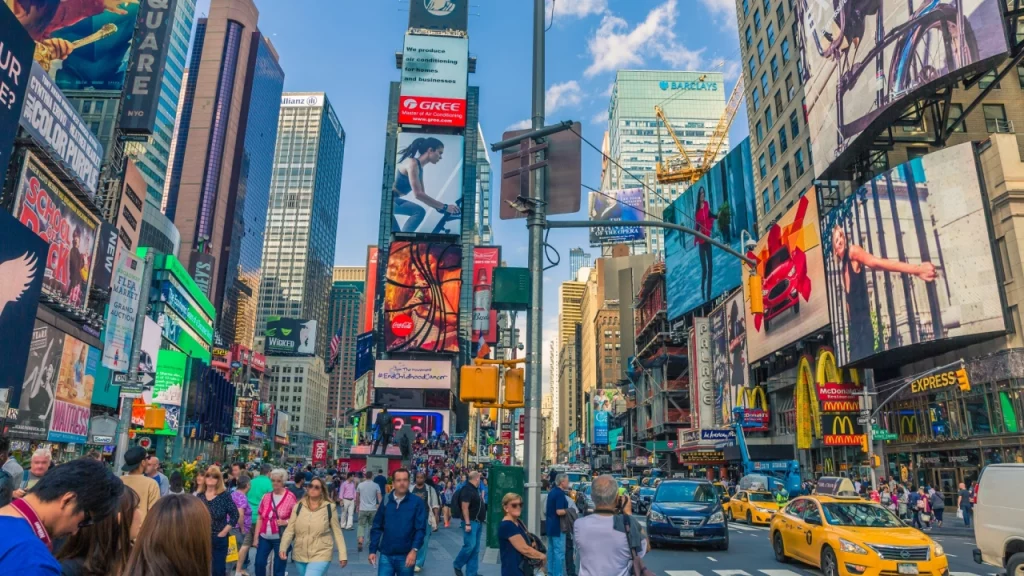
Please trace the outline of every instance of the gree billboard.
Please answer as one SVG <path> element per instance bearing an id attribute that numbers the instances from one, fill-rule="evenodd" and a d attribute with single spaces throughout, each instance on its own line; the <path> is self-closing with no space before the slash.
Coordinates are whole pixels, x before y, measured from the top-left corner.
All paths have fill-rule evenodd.
<path id="1" fill-rule="evenodd" d="M 466 127 L 466 102 L 468 71 L 468 39 L 464 37 L 429 36 L 406 34 L 402 62 L 402 74 L 399 110 L 399 123 L 429 126 Z"/>
<path id="2" fill-rule="evenodd" d="M 928 348 L 927 344 L 960 337 L 979 337 L 1004 331 L 1004 317 L 972 143 L 966 143 L 913 159 L 871 179 L 822 219 L 822 240 L 833 331 L 839 366 L 860 362 L 909 346 Z"/>
<path id="3" fill-rule="evenodd" d="M 812 142 L 815 176 L 831 178 L 872 142 L 876 133 L 888 126 L 919 96 L 956 76 L 983 69 L 992 60 L 1008 52 L 1000 2 L 992 0 L 931 0 L 926 2 L 798 0 L 795 4 L 802 34 L 801 51 L 804 92 L 807 96 L 804 108 Z"/>

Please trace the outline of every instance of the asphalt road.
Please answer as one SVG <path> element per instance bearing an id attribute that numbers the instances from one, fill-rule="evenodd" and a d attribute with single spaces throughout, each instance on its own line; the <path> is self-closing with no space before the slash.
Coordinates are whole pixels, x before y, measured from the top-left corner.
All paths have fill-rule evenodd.
<path id="1" fill-rule="evenodd" d="M 730 547 L 728 551 L 721 551 L 688 547 L 659 548 L 651 551 L 646 558 L 646 564 L 657 576 L 822 576 L 817 568 L 794 561 L 788 564 L 779 563 L 774 558 L 766 526 L 750 526 L 734 522 L 730 527 Z M 977 564 L 973 562 L 972 551 L 975 546 L 973 538 L 950 536 L 935 536 L 945 549 L 950 563 L 950 576 L 995 576 L 1000 572 L 993 567 Z"/>

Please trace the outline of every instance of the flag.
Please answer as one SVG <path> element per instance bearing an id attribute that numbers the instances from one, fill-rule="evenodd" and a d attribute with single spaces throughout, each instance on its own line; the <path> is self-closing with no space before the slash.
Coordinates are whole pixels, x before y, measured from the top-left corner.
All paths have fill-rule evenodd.
<path id="1" fill-rule="evenodd" d="M 338 360 L 340 345 L 340 329 L 332 338 L 330 344 L 329 359 L 326 371 L 327 373 L 331 373 L 337 364 Z"/>

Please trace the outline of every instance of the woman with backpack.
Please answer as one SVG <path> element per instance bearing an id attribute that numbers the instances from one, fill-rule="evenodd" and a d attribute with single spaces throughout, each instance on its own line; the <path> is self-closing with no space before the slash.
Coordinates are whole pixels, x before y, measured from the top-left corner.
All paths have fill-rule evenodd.
<path id="1" fill-rule="evenodd" d="M 324 481 L 320 478 L 314 478 L 307 487 L 306 493 L 293 509 L 291 518 L 283 534 L 279 554 L 280 560 L 286 563 L 288 547 L 294 543 L 293 558 L 298 568 L 299 576 L 323 576 L 327 571 L 335 550 L 337 546 L 341 568 L 347 566 L 347 554 L 345 542 L 341 532 L 338 511 L 336 506 Z"/>

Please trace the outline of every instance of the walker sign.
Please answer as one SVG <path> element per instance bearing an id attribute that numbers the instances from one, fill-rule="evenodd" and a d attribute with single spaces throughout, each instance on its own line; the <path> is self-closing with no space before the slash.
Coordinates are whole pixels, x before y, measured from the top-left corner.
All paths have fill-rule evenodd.
<path id="1" fill-rule="evenodd" d="M 406 34 L 403 54 L 401 90 L 399 110 L 399 123 L 429 126 L 466 127 L 466 100 L 468 73 L 468 40 L 464 38 L 410 35 Z"/>

